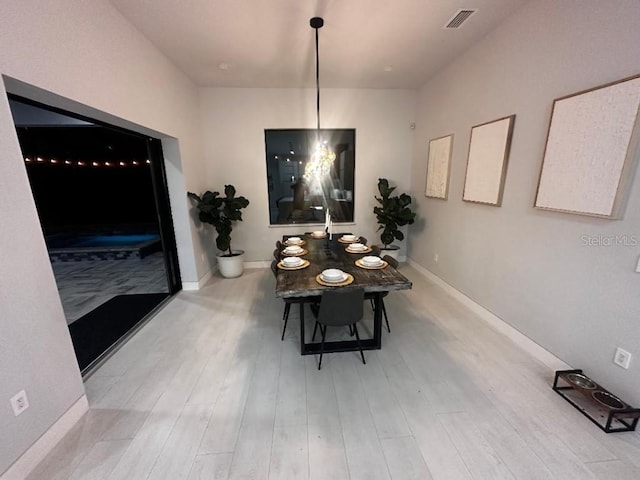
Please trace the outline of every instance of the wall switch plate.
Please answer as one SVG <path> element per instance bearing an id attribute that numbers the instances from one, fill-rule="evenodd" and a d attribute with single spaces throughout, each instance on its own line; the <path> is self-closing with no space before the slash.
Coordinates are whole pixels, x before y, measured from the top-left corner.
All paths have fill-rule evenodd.
<path id="1" fill-rule="evenodd" d="M 635 272 L 640 273 L 640 256 L 639 256 L 635 271 Z"/>
<path id="2" fill-rule="evenodd" d="M 29 404 L 27 395 L 24 389 L 15 395 L 9 400 L 12 406 L 14 414 L 16 417 L 29 408 Z"/>
<path id="3" fill-rule="evenodd" d="M 628 369 L 631 359 L 632 354 L 621 348 L 619 346 L 616 350 L 613 361 L 615 364 L 623 368 Z"/>

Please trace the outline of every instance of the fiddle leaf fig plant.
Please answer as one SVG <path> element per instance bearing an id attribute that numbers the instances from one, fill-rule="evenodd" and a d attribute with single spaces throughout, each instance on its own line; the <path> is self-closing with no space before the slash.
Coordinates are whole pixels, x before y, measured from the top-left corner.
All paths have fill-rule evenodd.
<path id="1" fill-rule="evenodd" d="M 403 193 L 400 195 L 391 196 L 397 187 L 390 187 L 388 180 L 384 178 L 380 178 L 378 182 L 378 189 L 381 197 L 375 196 L 375 198 L 380 205 L 373 208 L 379 225 L 378 231 L 382 230 L 380 238 L 386 249 L 395 239 L 400 240 L 404 240 L 404 235 L 399 228 L 400 226 L 409 225 L 414 223 L 416 214 L 411 210 L 409 206 L 412 200 L 410 195 Z"/>
<path id="2" fill-rule="evenodd" d="M 198 211 L 199 220 L 204 223 L 214 226 L 217 232 L 216 243 L 217 248 L 222 251 L 228 251 L 228 256 L 234 255 L 231 249 L 231 234 L 233 227 L 233 222 L 242 221 L 242 214 L 241 209 L 246 208 L 250 202 L 243 196 L 236 197 L 236 188 L 232 185 L 225 185 L 224 196 L 220 196 L 220 193 L 216 191 L 206 191 L 201 197 L 192 192 L 188 192 L 188 197 L 196 202 L 196 207 Z"/>

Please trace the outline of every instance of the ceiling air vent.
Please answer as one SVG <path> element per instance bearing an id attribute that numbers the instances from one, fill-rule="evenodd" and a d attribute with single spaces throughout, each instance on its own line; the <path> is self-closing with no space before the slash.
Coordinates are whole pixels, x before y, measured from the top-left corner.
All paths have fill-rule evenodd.
<path id="1" fill-rule="evenodd" d="M 465 21 L 469 19 L 469 17 L 477 11 L 477 9 L 461 9 L 455 14 L 443 28 L 446 29 L 456 29 L 460 28 Z"/>

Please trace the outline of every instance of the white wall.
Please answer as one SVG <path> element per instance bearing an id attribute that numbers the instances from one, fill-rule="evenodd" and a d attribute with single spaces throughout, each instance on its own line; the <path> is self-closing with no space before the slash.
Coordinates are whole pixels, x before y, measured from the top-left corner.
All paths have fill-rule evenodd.
<path id="1" fill-rule="evenodd" d="M 420 91 L 410 190 L 418 201 L 419 215 L 426 220 L 412 228 L 409 246 L 410 257 L 574 367 L 584 369 L 586 373 L 633 405 L 640 405 L 640 274 L 633 273 L 640 254 L 640 243 L 632 246 L 584 246 L 583 237 L 634 235 L 640 242 L 640 187 L 637 174 L 623 220 L 608 220 L 535 210 L 533 205 L 553 99 L 625 77 L 640 73 L 640 10 L 637 0 L 597 1 L 547 0 L 528 3 L 505 23 L 427 83 Z M 517 114 L 502 208 L 461 202 L 471 126 L 512 114 Z M 454 132 L 453 159 L 449 201 L 424 198 L 428 140 Z M 615 346 L 621 346 L 635 355 L 629 371 L 612 365 Z"/>
<path id="2" fill-rule="evenodd" d="M 270 259 L 276 240 L 288 233 L 301 233 L 309 230 L 310 226 L 269 227 L 264 130 L 283 128 L 316 128 L 315 89 L 201 89 L 201 111 L 207 163 L 206 188 L 221 191 L 228 182 L 236 186 L 238 194 L 246 196 L 252 202 L 243 213 L 243 221 L 235 225 L 232 235 L 232 248 L 246 250 L 246 261 L 264 261 Z M 370 243 L 381 243 L 375 232 L 377 226 L 373 212 L 378 178 L 384 176 L 404 190 L 408 189 L 413 132 L 410 127 L 414 120 L 416 91 L 402 90 L 367 90 L 321 89 L 321 128 L 356 128 L 355 223 L 342 228 L 367 237 Z M 213 229 L 209 226 L 201 230 L 201 242 L 209 247 L 209 256 L 215 256 Z"/>
<path id="3" fill-rule="evenodd" d="M 166 160 L 170 178 L 170 192 L 183 281 L 196 281 L 206 269 L 205 264 L 195 265 L 191 235 L 193 224 L 189 218 L 184 184 L 201 187 L 201 150 L 196 88 L 106 1 L 58 0 L 54 2 L 25 1 L 0 3 L 0 136 L 0 312 L 0 473 L 4 471 L 80 398 L 84 392 L 36 212 L 4 89 L 51 104 L 142 132 L 159 135 L 165 139 L 169 150 Z M 22 389 L 26 389 L 31 405 L 20 417 L 13 417 L 8 399 Z"/>

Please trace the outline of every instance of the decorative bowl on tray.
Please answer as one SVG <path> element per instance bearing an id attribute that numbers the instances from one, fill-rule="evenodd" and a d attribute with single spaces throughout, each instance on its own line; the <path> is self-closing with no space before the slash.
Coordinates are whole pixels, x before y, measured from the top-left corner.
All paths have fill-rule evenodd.
<path id="1" fill-rule="evenodd" d="M 596 388 L 596 384 L 588 377 L 582 374 L 578 373 L 571 373 L 566 376 L 566 379 L 569 383 L 578 388 L 592 390 Z"/>
<path id="2" fill-rule="evenodd" d="M 614 395 L 607 392 L 600 390 L 592 392 L 592 396 L 598 403 L 607 408 L 616 410 L 625 408 L 626 404 Z"/>

